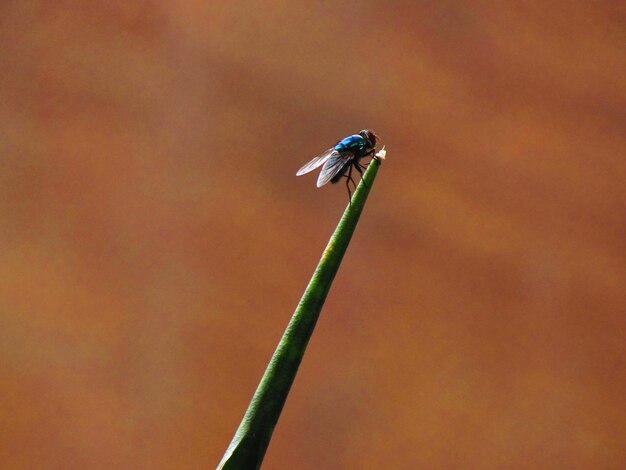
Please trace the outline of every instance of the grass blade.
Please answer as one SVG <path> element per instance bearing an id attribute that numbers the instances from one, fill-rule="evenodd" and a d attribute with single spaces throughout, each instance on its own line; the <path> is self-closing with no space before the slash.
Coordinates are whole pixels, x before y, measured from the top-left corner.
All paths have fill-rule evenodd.
<path id="1" fill-rule="evenodd" d="M 217 468 L 226 470 L 259 469 L 281 412 L 323 305 L 352 236 L 381 163 L 379 159 L 373 158 L 363 177 L 331 238 L 278 346 L 271 359 L 240 425 Z M 385 155 L 384 150 L 379 153 L 382 161 Z"/>

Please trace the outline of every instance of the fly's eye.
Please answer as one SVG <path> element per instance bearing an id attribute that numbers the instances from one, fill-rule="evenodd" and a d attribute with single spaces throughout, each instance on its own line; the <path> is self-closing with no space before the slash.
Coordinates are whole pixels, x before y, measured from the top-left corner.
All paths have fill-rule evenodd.
<path id="1" fill-rule="evenodd" d="M 367 131 L 367 136 L 373 147 L 374 146 L 376 145 L 377 138 L 375 134 L 371 131 Z"/>

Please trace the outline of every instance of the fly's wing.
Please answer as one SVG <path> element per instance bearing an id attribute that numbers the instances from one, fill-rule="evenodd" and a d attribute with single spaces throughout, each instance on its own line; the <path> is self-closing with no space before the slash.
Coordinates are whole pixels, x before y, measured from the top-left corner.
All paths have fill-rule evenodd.
<path id="1" fill-rule="evenodd" d="M 320 187 L 326 184 L 334 178 L 344 167 L 347 164 L 354 158 L 354 154 L 351 152 L 344 152 L 340 153 L 337 153 L 330 156 L 324 165 L 317 180 L 317 187 Z"/>
<path id="2" fill-rule="evenodd" d="M 322 165 L 330 158 L 332 154 L 336 152 L 333 146 L 320 155 L 314 158 L 298 170 L 296 174 L 298 176 L 305 174 L 312 171 Z"/>

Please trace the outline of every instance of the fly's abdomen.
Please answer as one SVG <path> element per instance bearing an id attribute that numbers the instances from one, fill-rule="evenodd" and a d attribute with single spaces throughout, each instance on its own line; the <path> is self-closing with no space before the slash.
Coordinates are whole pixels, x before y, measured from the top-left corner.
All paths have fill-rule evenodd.
<path id="1" fill-rule="evenodd" d="M 346 173 L 348 169 L 351 164 L 351 162 L 347 162 L 342 168 L 330 181 L 333 184 L 337 183 Z"/>

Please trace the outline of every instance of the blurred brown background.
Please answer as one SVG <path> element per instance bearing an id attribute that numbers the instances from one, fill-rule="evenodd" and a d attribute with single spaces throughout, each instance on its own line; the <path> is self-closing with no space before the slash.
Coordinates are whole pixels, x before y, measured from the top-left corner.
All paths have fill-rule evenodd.
<path id="1" fill-rule="evenodd" d="M 315 188 L 315 176 L 294 177 L 300 165 L 342 137 L 366 127 L 376 129 L 389 152 L 314 335 L 267 454 L 264 469 L 558 468 L 613 469 L 626 467 L 626 258 L 625 62 L 626 12 L 623 2 L 573 2 L 397 1 L 393 2 L 4 1 L 0 6 L 0 467 L 8 469 L 199 469 L 215 467 L 232 436 L 269 358 L 347 201 L 344 187 Z"/>

